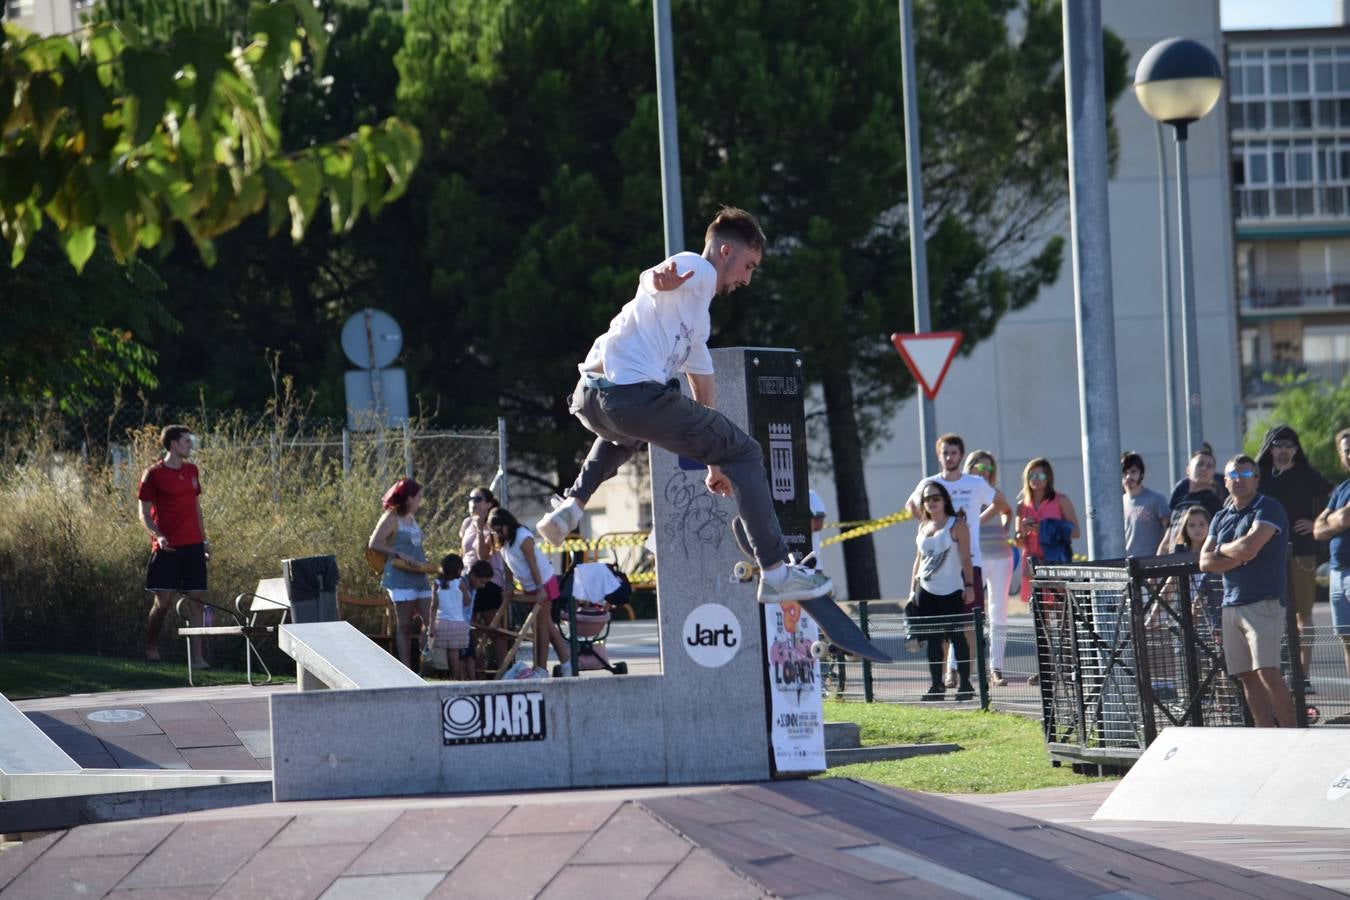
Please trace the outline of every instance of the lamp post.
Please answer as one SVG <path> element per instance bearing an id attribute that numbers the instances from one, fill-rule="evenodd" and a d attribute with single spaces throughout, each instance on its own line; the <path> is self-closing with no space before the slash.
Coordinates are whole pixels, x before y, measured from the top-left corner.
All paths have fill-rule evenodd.
<path id="1" fill-rule="evenodd" d="M 1187 154 L 1188 125 L 1208 114 L 1217 102 L 1222 89 L 1222 74 L 1218 60 L 1206 46 L 1190 39 L 1172 38 L 1157 43 L 1146 52 L 1136 70 L 1134 89 L 1136 97 L 1147 114 L 1157 121 L 1173 126 L 1176 147 L 1180 276 L 1182 317 L 1183 379 L 1187 411 L 1186 435 L 1189 453 L 1202 444 L 1201 404 L 1191 241 Z"/>

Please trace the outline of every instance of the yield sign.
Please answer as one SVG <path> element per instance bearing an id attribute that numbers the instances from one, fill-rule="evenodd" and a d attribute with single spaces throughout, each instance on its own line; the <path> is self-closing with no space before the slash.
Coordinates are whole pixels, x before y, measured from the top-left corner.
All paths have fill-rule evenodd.
<path id="1" fill-rule="evenodd" d="M 890 339 L 906 365 L 922 388 L 927 399 L 934 400 L 962 340 L 962 332 L 950 331 L 912 334 L 893 334 Z"/>

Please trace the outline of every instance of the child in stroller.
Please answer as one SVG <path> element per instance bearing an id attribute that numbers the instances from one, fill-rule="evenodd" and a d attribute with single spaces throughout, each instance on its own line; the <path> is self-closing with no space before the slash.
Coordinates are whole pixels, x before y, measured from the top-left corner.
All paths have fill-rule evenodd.
<path id="1" fill-rule="evenodd" d="M 627 673 L 627 662 L 610 663 L 604 643 L 609 631 L 613 608 L 627 604 L 631 597 L 631 587 L 626 576 L 614 565 L 598 562 L 585 562 L 574 565 L 564 576 L 560 584 L 560 600 L 552 605 L 559 626 L 569 641 L 575 633 L 577 671 L 604 669 L 616 675 Z M 554 666 L 554 678 L 572 674 L 571 667 L 560 664 Z M 576 622 L 569 621 L 569 611 L 572 607 L 571 600 L 575 600 Z"/>

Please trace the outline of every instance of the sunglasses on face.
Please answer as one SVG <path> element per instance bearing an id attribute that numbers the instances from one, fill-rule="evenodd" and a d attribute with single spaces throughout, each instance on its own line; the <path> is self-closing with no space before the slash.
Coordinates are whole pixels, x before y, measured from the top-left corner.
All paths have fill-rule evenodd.
<path id="1" fill-rule="evenodd" d="M 1028 481 L 1046 481 L 1048 476 L 1045 473 L 1041 472 L 1036 472 L 1028 476 Z"/>
<path id="2" fill-rule="evenodd" d="M 983 473 L 989 473 L 993 471 L 993 467 L 987 463 L 977 463 L 970 466 L 970 470 Z"/>
<path id="3" fill-rule="evenodd" d="M 1237 480 L 1250 479 L 1256 476 L 1255 470 L 1250 469 L 1233 469 L 1227 471 L 1225 474 L 1227 478 Z"/>

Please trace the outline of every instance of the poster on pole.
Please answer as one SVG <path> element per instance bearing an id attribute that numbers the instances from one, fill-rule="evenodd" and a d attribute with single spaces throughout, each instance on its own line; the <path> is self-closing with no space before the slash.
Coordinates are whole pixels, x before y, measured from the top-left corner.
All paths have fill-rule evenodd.
<path id="1" fill-rule="evenodd" d="M 770 698 L 770 742 L 775 773 L 812 773 L 826 771 L 823 706 L 819 662 L 811 655 L 811 646 L 819 637 L 819 629 L 797 603 L 763 605 L 767 674 Z"/>

